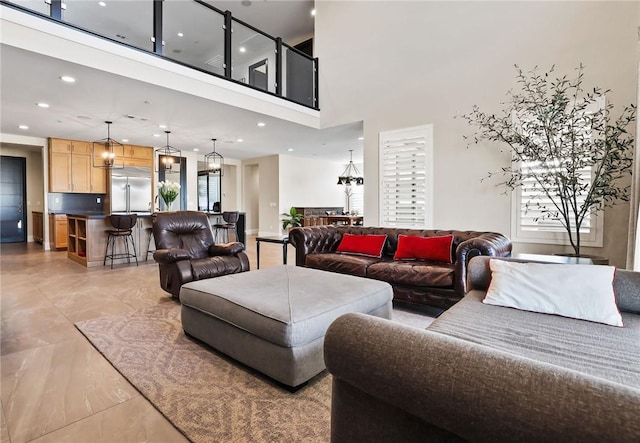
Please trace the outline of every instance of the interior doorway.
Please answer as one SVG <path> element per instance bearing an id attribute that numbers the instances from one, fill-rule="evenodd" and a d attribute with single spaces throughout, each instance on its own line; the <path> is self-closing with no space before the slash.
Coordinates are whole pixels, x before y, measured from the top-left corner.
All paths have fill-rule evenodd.
<path id="1" fill-rule="evenodd" d="M 0 156 L 0 242 L 5 243 L 9 243 L 26 242 L 26 235 L 27 231 L 26 220 L 26 159 L 22 157 Z"/>
<path id="2" fill-rule="evenodd" d="M 249 85 L 259 88 L 263 90 L 268 90 L 268 59 L 264 59 L 249 66 Z"/>
<path id="3" fill-rule="evenodd" d="M 244 191 L 244 199 L 246 218 L 246 230 L 247 234 L 258 234 L 259 230 L 259 164 L 244 165 L 244 181 L 243 185 Z"/>

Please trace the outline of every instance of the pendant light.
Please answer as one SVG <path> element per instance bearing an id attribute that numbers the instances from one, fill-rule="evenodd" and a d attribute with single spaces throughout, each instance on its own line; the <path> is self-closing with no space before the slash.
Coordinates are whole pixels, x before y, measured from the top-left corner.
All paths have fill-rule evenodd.
<path id="1" fill-rule="evenodd" d="M 222 177 L 224 174 L 224 159 L 222 155 L 216 152 L 216 143 L 217 139 L 213 138 L 215 139 L 211 139 L 213 143 L 213 151 L 205 155 L 204 157 L 206 165 L 206 170 L 211 173 L 219 173 Z"/>
<path id="2" fill-rule="evenodd" d="M 353 150 L 349 150 L 350 154 L 350 160 L 348 165 L 342 174 L 339 176 L 337 184 L 340 185 L 345 185 L 349 186 L 354 183 L 357 185 L 364 185 L 364 180 L 362 175 L 353 162 L 352 157 Z"/>
<path id="3" fill-rule="evenodd" d="M 160 167 L 161 163 L 164 167 L 164 171 L 171 172 L 174 163 L 179 162 L 181 155 L 181 151 L 169 145 L 169 135 L 172 131 L 165 131 L 167 139 L 167 143 L 165 147 L 159 148 L 155 151 L 158 155 L 158 168 L 155 172 L 160 172 Z"/>
<path id="4" fill-rule="evenodd" d="M 118 142 L 110 137 L 110 129 L 111 121 L 104 121 L 107 125 L 107 138 L 92 142 L 92 159 L 93 167 L 104 169 L 120 169 L 124 167 L 124 161 L 123 157 L 124 153 L 124 145 Z"/>

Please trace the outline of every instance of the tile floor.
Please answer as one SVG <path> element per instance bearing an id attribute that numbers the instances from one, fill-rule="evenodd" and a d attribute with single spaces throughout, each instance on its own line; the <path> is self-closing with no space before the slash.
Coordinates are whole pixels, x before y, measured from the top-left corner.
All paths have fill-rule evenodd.
<path id="1" fill-rule="evenodd" d="M 0 442 L 22 443 L 27 442 L 183 442 L 188 441 L 96 351 L 74 326 L 78 321 L 137 310 L 151 305 L 175 302 L 159 287 L 157 266 L 152 259 L 139 265 L 122 265 L 111 269 L 102 267 L 88 269 L 67 259 L 65 251 L 44 251 L 40 245 L 30 244 L 2 244 L 0 251 Z M 261 268 L 282 264 L 282 248 L 279 244 L 261 243 Z M 252 269 L 256 268 L 255 236 L 249 236 L 247 249 Z M 294 248 L 290 246 L 288 256 L 289 265 L 295 264 Z"/>

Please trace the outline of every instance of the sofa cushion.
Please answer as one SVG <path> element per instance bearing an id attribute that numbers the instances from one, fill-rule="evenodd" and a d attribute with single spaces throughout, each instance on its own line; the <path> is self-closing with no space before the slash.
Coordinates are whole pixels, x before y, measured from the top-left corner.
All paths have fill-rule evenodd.
<path id="1" fill-rule="evenodd" d="M 305 262 L 305 266 L 317 269 L 363 277 L 367 276 L 367 268 L 371 265 L 378 262 L 378 258 L 355 255 L 331 253 L 322 253 L 318 254 L 310 254 L 306 256 Z"/>
<path id="2" fill-rule="evenodd" d="M 232 273 L 237 273 L 242 272 L 242 265 L 240 259 L 234 256 L 215 256 L 199 259 L 192 259 L 191 262 L 192 273 L 194 280 L 197 280 L 216 277 Z"/>
<path id="3" fill-rule="evenodd" d="M 517 263 L 500 260 L 490 260 L 490 268 L 492 272 L 492 279 L 483 303 L 520 309 L 529 311 L 556 315 L 597 322 L 615 326 L 624 326 L 617 308 L 613 287 L 615 268 L 611 266 L 528 263 Z"/>
<path id="4" fill-rule="evenodd" d="M 412 261 L 384 260 L 377 263 L 371 264 L 366 271 L 368 277 L 397 284 L 419 286 L 442 287 L 452 287 L 454 277 L 455 265 L 446 263 L 423 261 Z"/>
<path id="5" fill-rule="evenodd" d="M 394 257 L 395 260 L 408 260 L 413 259 L 426 260 L 447 263 L 452 263 L 452 251 L 453 235 L 427 237 L 400 235 L 398 237 L 398 245 Z"/>
<path id="6" fill-rule="evenodd" d="M 459 302 L 434 321 L 427 329 L 495 349 L 566 368 L 640 389 L 640 315 L 621 313 L 625 328 L 615 328 L 602 324 L 484 304 L 481 302 L 485 295 L 484 291 L 472 290 Z"/>
<path id="7" fill-rule="evenodd" d="M 360 235 L 344 234 L 338 247 L 335 252 L 342 253 L 348 253 L 361 255 L 378 258 L 381 257 L 383 248 L 387 237 L 386 235 Z"/>

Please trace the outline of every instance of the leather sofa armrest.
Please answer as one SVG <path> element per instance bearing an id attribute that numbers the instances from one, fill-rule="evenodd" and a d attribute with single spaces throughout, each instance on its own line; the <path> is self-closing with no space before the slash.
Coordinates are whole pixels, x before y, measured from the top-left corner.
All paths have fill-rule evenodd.
<path id="1" fill-rule="evenodd" d="M 291 229 L 289 236 L 289 240 L 296 250 L 296 266 L 304 266 L 306 255 L 314 253 L 323 253 L 334 252 L 342 237 L 335 226 L 331 225 L 324 225 L 320 226 L 298 227 Z"/>
<path id="2" fill-rule="evenodd" d="M 167 264 L 172 263 L 183 260 L 189 260 L 190 258 L 188 251 L 183 249 L 175 248 L 170 249 L 164 249 L 156 250 L 153 255 L 154 260 L 159 263 L 163 264 Z"/>
<path id="3" fill-rule="evenodd" d="M 240 242 L 232 242 L 228 243 L 214 244 L 209 246 L 208 251 L 209 256 L 229 256 L 236 255 L 240 252 L 245 250 L 244 244 Z"/>
<path id="4" fill-rule="evenodd" d="M 376 436 L 388 429 L 406 430 L 407 414 L 416 419 L 410 422 L 424 424 L 421 441 L 429 441 L 430 433 L 440 430 L 448 433 L 449 439 L 433 439 L 439 441 L 457 441 L 452 434 L 466 441 L 609 441 L 636 441 L 640 431 L 640 423 L 633 418 L 640 416 L 640 395 L 636 389 L 556 366 L 496 350 L 435 332 L 414 328 L 363 314 L 347 314 L 338 318 L 327 330 L 324 347 L 326 367 L 333 376 L 332 411 L 332 441 L 382 441 Z M 615 427 L 615 437 L 612 436 L 611 417 L 623 425 Z M 390 414 L 390 410 L 403 411 L 398 414 Z"/>
<path id="5" fill-rule="evenodd" d="M 454 290 L 459 296 L 464 296 L 467 291 L 467 269 L 469 261 L 476 256 L 488 256 L 503 257 L 510 256 L 512 247 L 511 241 L 502 234 L 488 232 L 467 240 L 459 244 L 456 250 L 456 265 L 454 281 Z"/>

